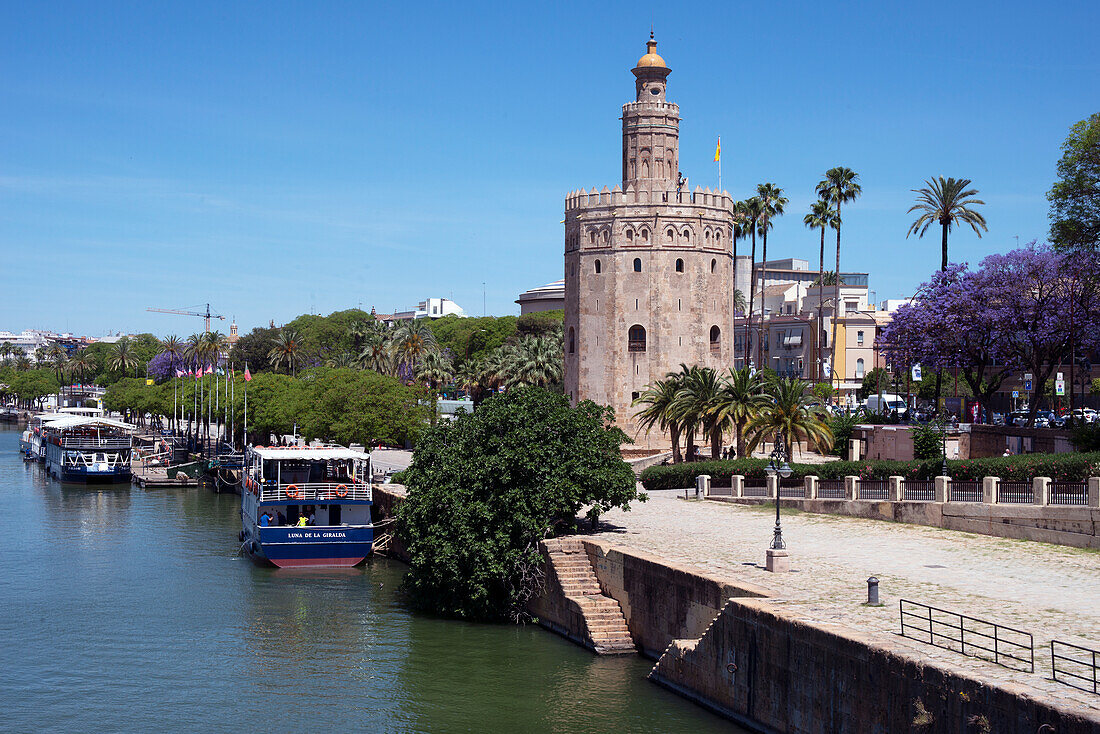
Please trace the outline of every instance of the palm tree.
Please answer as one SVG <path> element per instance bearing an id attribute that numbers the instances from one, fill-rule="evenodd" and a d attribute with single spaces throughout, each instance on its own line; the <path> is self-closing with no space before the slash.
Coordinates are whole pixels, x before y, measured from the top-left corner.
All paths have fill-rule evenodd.
<path id="1" fill-rule="evenodd" d="M 325 360 L 325 365 L 330 368 L 341 368 L 354 369 L 359 366 L 359 359 L 351 352 L 347 351 L 343 351 Z"/>
<path id="2" fill-rule="evenodd" d="M 391 374 L 393 346 L 385 333 L 381 330 L 372 330 L 363 337 L 363 346 L 358 358 L 359 363 L 363 368 L 372 370 L 382 374 Z"/>
<path id="3" fill-rule="evenodd" d="M 739 311 L 744 313 L 746 309 L 746 301 L 744 293 L 738 289 L 734 289 L 733 298 L 733 306 L 735 314 Z"/>
<path id="4" fill-rule="evenodd" d="M 686 452 L 685 460 L 690 462 L 696 460 L 695 434 L 700 425 L 702 417 L 689 400 L 683 397 L 684 388 L 688 381 L 692 379 L 693 371 L 697 371 L 702 368 L 695 366 L 689 367 L 682 362 L 678 373 L 669 373 L 668 377 L 676 380 L 679 388 L 669 409 L 669 416 L 679 424 L 682 434 L 685 438 Z"/>
<path id="5" fill-rule="evenodd" d="M 766 286 L 766 271 L 768 231 L 774 226 L 773 219 L 783 214 L 788 200 L 783 194 L 783 190 L 772 183 L 763 183 L 757 185 L 757 198 L 761 201 L 762 207 L 758 228 L 762 236 L 762 255 L 761 292 L 760 337 L 759 342 L 763 350 L 764 315 L 763 291 Z M 766 364 L 766 359 L 761 350 L 761 365 Z"/>
<path id="6" fill-rule="evenodd" d="M 29 370 L 32 366 L 32 363 L 25 353 L 20 352 L 14 359 L 14 369 L 21 372 Z"/>
<path id="7" fill-rule="evenodd" d="M 484 387 L 482 380 L 484 372 L 484 367 L 480 359 L 467 359 L 456 371 L 454 377 L 456 385 L 467 393 L 474 403 L 475 407 L 480 403 Z"/>
<path id="8" fill-rule="evenodd" d="M 646 387 L 632 403 L 632 406 L 645 406 L 633 415 L 638 420 L 639 428 L 647 431 L 654 426 L 670 433 L 673 456 L 673 463 L 679 463 L 683 460 L 680 448 L 680 438 L 681 430 L 679 422 L 675 418 L 672 408 L 673 402 L 680 387 L 680 382 L 676 374 L 670 373 L 666 378 Z"/>
<path id="9" fill-rule="evenodd" d="M 419 362 L 421 357 L 426 354 L 438 350 L 436 339 L 426 319 L 415 319 L 406 322 L 399 326 L 394 335 L 394 340 L 397 356 L 410 368 L 414 368 Z"/>
<path id="10" fill-rule="evenodd" d="M 843 203 L 854 201 L 861 193 L 858 174 L 846 167 L 835 167 L 826 171 L 825 176 L 817 185 L 816 192 L 821 199 L 836 206 L 836 258 L 835 273 L 840 274 L 841 230 L 842 219 L 841 208 Z M 836 352 L 835 344 L 840 314 L 840 283 L 838 278 L 834 286 L 834 299 L 832 325 L 832 336 L 830 342 L 830 376 L 834 373 Z"/>
<path id="11" fill-rule="evenodd" d="M 107 363 L 108 368 L 113 371 L 117 371 L 125 375 L 128 370 L 137 368 L 138 363 L 138 359 L 131 349 L 129 339 L 123 338 L 115 344 Z"/>
<path id="12" fill-rule="evenodd" d="M 986 204 L 983 200 L 968 198 L 979 194 L 978 189 L 968 189 L 971 179 L 940 178 L 925 181 L 927 187 L 911 191 L 918 194 L 917 201 L 907 212 L 911 213 L 915 211 L 921 212 L 920 217 L 910 225 L 907 235 L 916 234 L 921 239 L 932 223 L 937 222 L 941 225 L 942 235 L 942 253 L 941 270 L 946 270 L 948 263 L 948 235 L 953 225 L 960 223 L 969 224 L 975 233 L 981 238 L 981 230 L 987 230 L 986 221 L 982 215 L 970 207 Z"/>
<path id="13" fill-rule="evenodd" d="M 301 355 L 302 344 L 299 334 L 293 330 L 283 328 L 273 341 L 273 345 L 268 354 L 268 358 L 273 367 L 277 370 L 280 366 L 285 365 L 289 374 L 296 375 L 296 367 Z"/>
<path id="14" fill-rule="evenodd" d="M 795 442 L 804 441 L 822 453 L 831 449 L 833 442 L 832 434 L 824 419 L 824 409 L 819 400 L 809 392 L 809 383 L 795 378 L 774 379 L 768 386 L 764 401 L 757 415 L 748 422 L 746 429 L 749 437 L 747 450 L 751 451 L 768 438 L 778 434 L 784 442 L 788 457 Z"/>
<path id="15" fill-rule="evenodd" d="M 433 393 L 437 391 L 440 385 L 449 381 L 453 375 L 453 366 L 450 359 L 441 353 L 437 351 L 426 353 L 421 360 L 416 375 L 416 379 L 429 383 Z"/>
<path id="16" fill-rule="evenodd" d="M 160 341 L 161 354 L 168 354 L 173 369 L 177 369 L 178 363 L 182 362 L 186 347 L 186 343 L 178 338 L 175 334 L 171 334 Z"/>
<path id="17" fill-rule="evenodd" d="M 536 386 L 545 387 L 561 381 L 563 374 L 562 340 L 551 337 L 524 336 L 520 341 L 515 350 L 511 355 L 505 387 L 510 388 L 525 386 Z"/>
<path id="18" fill-rule="evenodd" d="M 0 363 L 7 363 L 9 357 L 13 355 L 15 349 L 10 342 L 4 341 L 6 342 L 0 343 Z"/>
<path id="19" fill-rule="evenodd" d="M 87 349 L 82 349 L 73 355 L 68 364 L 69 368 L 72 373 L 79 373 L 82 386 L 86 382 L 85 376 L 87 372 L 95 369 L 96 364 L 93 356 L 88 353 Z"/>
<path id="20" fill-rule="evenodd" d="M 754 308 L 756 289 L 756 275 L 755 262 L 757 225 L 763 213 L 763 203 L 757 196 L 744 201 L 744 220 L 749 229 L 752 239 L 752 247 L 750 261 L 750 283 L 748 316 L 746 324 L 751 323 L 752 315 Z M 749 364 L 751 349 L 751 341 L 748 328 L 746 328 L 745 353 L 745 365 Z"/>
<path id="21" fill-rule="evenodd" d="M 63 382 L 63 373 L 68 361 L 68 356 L 65 350 L 59 344 L 55 343 L 48 348 L 48 355 L 55 369 L 55 373 L 59 383 Z"/>
<path id="22" fill-rule="evenodd" d="M 817 326 L 815 338 L 813 343 L 818 346 L 815 367 L 814 376 L 816 381 L 821 380 L 821 368 L 820 345 L 823 326 L 823 296 L 825 281 L 824 259 L 825 231 L 827 227 L 836 228 L 837 220 L 828 202 L 823 199 L 819 199 L 812 204 L 810 212 L 804 216 L 804 225 L 811 229 L 820 229 L 819 270 L 819 274 L 817 282 L 818 290 Z"/>
<path id="23" fill-rule="evenodd" d="M 733 427 L 738 458 L 747 458 L 744 430 L 749 421 L 755 418 L 765 402 L 763 373 L 753 374 L 747 366 L 738 370 L 730 369 L 723 383 L 719 401 L 720 420 L 725 424 Z"/>
<path id="24" fill-rule="evenodd" d="M 711 444 L 711 459 L 718 459 L 720 455 L 723 430 L 726 424 L 722 417 L 720 399 L 723 383 L 716 370 L 712 368 L 695 366 L 689 369 L 673 401 L 673 413 L 678 416 L 682 422 L 698 426 Z"/>

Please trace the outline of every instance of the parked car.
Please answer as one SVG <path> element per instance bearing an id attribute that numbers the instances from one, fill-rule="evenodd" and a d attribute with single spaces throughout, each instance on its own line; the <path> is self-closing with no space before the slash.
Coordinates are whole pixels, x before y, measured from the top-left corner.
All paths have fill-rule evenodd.
<path id="1" fill-rule="evenodd" d="M 1080 408 L 1074 410 L 1072 413 L 1074 422 L 1094 423 L 1097 419 L 1097 411 L 1090 408 Z"/>
<path id="2" fill-rule="evenodd" d="M 1036 412 L 1035 427 L 1051 427 L 1055 417 L 1052 411 L 1046 410 L 1040 410 Z"/>

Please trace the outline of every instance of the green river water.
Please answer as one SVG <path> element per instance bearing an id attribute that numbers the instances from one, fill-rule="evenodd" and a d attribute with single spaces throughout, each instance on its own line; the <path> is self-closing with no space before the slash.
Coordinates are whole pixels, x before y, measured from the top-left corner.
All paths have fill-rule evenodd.
<path id="1" fill-rule="evenodd" d="M 100 486 L 63 485 L 47 477 L 40 464 L 24 464 L 18 454 L 18 431 L 0 426 L 0 489 L 4 520 L 0 540 L 0 732 L 163 731 L 295 732 L 299 731 L 492 732 L 739 732 L 738 728 L 644 679 L 652 663 L 638 656 L 601 658 L 539 628 L 463 624 L 410 613 L 397 590 L 405 568 L 398 562 L 375 558 L 363 568 L 343 571 L 291 571 L 260 568 L 238 555 L 239 497 L 191 489 L 143 491 L 126 485 Z"/>

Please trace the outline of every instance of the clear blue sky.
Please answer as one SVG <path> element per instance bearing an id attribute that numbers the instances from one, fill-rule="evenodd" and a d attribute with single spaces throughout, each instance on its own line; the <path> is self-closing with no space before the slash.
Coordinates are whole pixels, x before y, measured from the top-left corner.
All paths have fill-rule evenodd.
<path id="1" fill-rule="evenodd" d="M 620 174 L 620 105 L 633 97 L 632 68 L 653 23 L 661 52 L 672 68 L 668 97 L 681 106 L 681 167 L 693 184 L 716 186 L 714 139 L 723 137 L 723 186 L 740 199 L 765 180 L 783 186 L 791 202 L 769 241 L 771 254 L 816 259 L 817 237 L 801 224 L 823 170 L 845 164 L 861 174 L 865 195 L 845 212 L 843 269 L 868 270 L 878 299 L 908 294 L 939 264 L 938 234 L 905 240 L 913 189 L 934 174 L 972 178 L 986 201 L 990 230 L 981 241 L 967 229 L 952 236 L 952 260 L 973 260 L 1047 234 L 1047 192 L 1068 127 L 1100 108 L 1100 3 L 580 3 L 147 3 L 31 3 L 7 1 L 0 17 L 0 328 L 48 328 L 98 336 L 109 330 L 192 333 L 201 321 L 144 312 L 145 306 L 182 307 L 208 301 L 246 330 L 258 324 L 356 306 L 387 312 L 430 296 L 448 296 L 480 316 L 484 280 L 489 314 L 517 313 L 518 292 L 562 277 L 562 198 L 571 189 L 616 184 Z"/>

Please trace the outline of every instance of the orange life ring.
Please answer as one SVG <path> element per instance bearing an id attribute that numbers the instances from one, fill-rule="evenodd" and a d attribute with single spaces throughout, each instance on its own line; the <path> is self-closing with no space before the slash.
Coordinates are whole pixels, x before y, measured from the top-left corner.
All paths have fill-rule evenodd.
<path id="1" fill-rule="evenodd" d="M 346 485 L 341 484 L 336 487 L 335 493 L 337 497 L 342 498 L 346 497 L 348 493 Z"/>
<path id="2" fill-rule="evenodd" d="M 295 499 L 301 499 L 301 493 L 296 485 L 291 484 L 286 487 L 285 491 L 288 498 Z"/>

